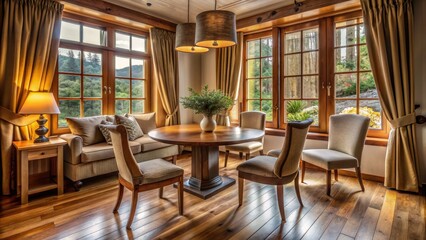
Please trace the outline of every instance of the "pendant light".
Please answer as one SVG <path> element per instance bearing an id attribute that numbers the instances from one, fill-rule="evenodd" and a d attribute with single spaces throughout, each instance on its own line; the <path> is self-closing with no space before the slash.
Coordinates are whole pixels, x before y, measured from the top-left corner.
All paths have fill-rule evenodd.
<path id="1" fill-rule="evenodd" d="M 196 20 L 196 28 L 195 41 L 197 46 L 213 48 L 217 48 L 228 47 L 236 44 L 237 40 L 236 25 L 236 18 L 233 12 L 221 10 L 217 10 L 217 0 L 215 0 L 215 10 L 203 12 L 197 15 Z"/>
<path id="2" fill-rule="evenodd" d="M 189 23 L 189 11 L 190 7 L 189 2 L 191 0 L 188 0 L 188 8 L 187 23 L 179 24 L 177 25 L 176 32 L 176 39 L 175 44 L 176 48 L 175 49 L 180 52 L 193 53 L 201 53 L 209 51 L 209 49 L 204 47 L 200 47 L 195 45 L 195 31 L 196 27 L 195 23 Z"/>

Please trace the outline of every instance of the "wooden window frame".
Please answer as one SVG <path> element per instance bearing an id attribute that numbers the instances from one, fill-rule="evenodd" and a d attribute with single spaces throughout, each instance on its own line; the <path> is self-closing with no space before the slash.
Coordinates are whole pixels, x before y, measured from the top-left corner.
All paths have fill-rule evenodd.
<path id="1" fill-rule="evenodd" d="M 284 92 L 283 75 L 282 71 L 284 62 L 284 36 L 285 32 L 295 31 L 312 28 L 314 26 L 318 26 L 319 30 L 319 104 L 319 126 L 311 126 L 310 133 L 315 139 L 320 135 L 319 139 L 321 140 L 327 137 L 329 121 L 329 116 L 333 115 L 335 110 L 334 84 L 335 66 L 334 44 L 335 40 L 335 22 L 345 21 L 362 17 L 362 12 L 358 10 L 353 12 L 320 18 L 312 21 L 301 23 L 292 24 L 288 26 L 274 27 L 270 30 L 262 32 L 253 33 L 249 33 L 244 36 L 243 55 L 243 92 L 241 95 L 243 101 L 241 111 L 247 111 L 247 80 L 246 76 L 247 60 L 247 42 L 251 40 L 262 38 L 268 36 L 272 36 L 273 46 L 273 52 L 272 56 L 273 60 L 273 121 L 267 122 L 268 134 L 275 135 L 282 135 L 282 129 L 286 128 L 284 121 Z M 389 125 L 382 113 L 382 129 L 369 129 L 367 136 L 372 139 L 384 139 L 388 137 L 389 131 Z M 378 141 L 381 146 L 384 144 L 381 140 L 372 140 Z M 360 57 L 358 52 L 357 61 L 359 61 Z M 328 96 L 327 88 L 330 92 L 330 96 Z"/>
<path id="2" fill-rule="evenodd" d="M 259 39 L 272 37 L 272 43 L 273 47 L 274 45 L 273 31 L 266 31 L 260 33 L 249 35 L 244 36 L 243 53 L 243 71 L 242 75 L 243 79 L 243 103 L 242 110 L 247 112 L 247 101 L 252 99 L 247 99 L 247 83 L 248 79 L 247 74 L 247 60 L 248 62 L 247 55 L 247 42 Z M 274 90 L 276 70 L 274 66 L 274 46 L 272 49 L 272 56 L 264 57 L 250 58 L 253 59 L 257 59 L 261 60 L 263 58 L 267 58 L 272 57 L 272 77 L 263 77 L 264 78 L 271 78 L 273 87 L 272 98 L 267 100 L 271 100 L 273 108 L 272 115 L 272 121 L 266 121 L 266 127 L 274 127 L 274 124 L 276 116 L 274 109 L 275 109 L 276 104 L 274 104 Z M 260 80 L 260 92 L 262 91 L 261 87 L 261 83 L 262 77 L 260 73 L 260 76 L 257 78 L 255 78 Z M 262 103 L 263 98 L 261 96 L 259 99 L 260 103 Z"/>
<path id="3" fill-rule="evenodd" d="M 65 40 L 60 40 L 59 48 L 67 48 L 82 51 L 88 51 L 102 54 L 102 115 L 110 115 L 115 113 L 115 69 L 114 60 L 116 55 L 119 56 L 145 60 L 145 79 L 143 79 L 145 84 L 145 91 L 144 99 L 144 111 L 149 113 L 151 104 L 149 101 L 151 94 L 151 54 L 149 34 L 146 30 L 141 30 L 127 27 L 71 13 L 65 12 L 62 20 L 81 25 L 80 30 L 80 42 Z M 146 52 L 137 51 L 115 48 L 115 33 L 116 31 L 130 35 L 130 45 L 132 35 L 139 37 L 145 37 L 146 41 Z M 83 29 L 82 25 L 94 28 L 99 28 L 105 30 L 107 35 L 106 46 L 83 43 L 83 37 L 82 33 Z M 50 123 L 50 128 L 53 134 L 62 134 L 70 132 L 69 128 L 60 128 L 58 125 L 58 115 L 52 115 L 52 119 Z M 52 86 L 52 90 L 59 105 L 58 90 L 59 78 L 58 65 L 57 63 L 55 77 Z M 104 87 L 111 87 L 111 95 L 108 88 L 105 95 Z M 83 99 L 83 91 L 80 97 L 74 99 Z M 84 106 L 80 105 L 80 109 Z"/>

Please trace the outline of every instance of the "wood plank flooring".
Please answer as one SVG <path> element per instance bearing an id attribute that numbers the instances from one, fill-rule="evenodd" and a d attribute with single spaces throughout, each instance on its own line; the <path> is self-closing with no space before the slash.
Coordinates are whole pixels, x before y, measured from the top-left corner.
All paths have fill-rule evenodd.
<path id="1" fill-rule="evenodd" d="M 1 197 L 0 228 L 0 239 L 221 239 L 406 239 L 426 239 L 426 197 L 417 195 L 387 190 L 381 183 L 364 181 L 366 192 L 361 192 L 356 178 L 340 176 L 339 181 L 333 183 L 331 197 L 326 196 L 325 173 L 307 168 L 305 183 L 300 185 L 304 207 L 300 207 L 292 184 L 285 186 L 284 194 L 285 210 L 287 222 L 281 223 L 274 187 L 245 181 L 244 204 L 238 208 L 237 184 L 206 200 L 201 199 L 187 193 L 184 194 L 184 216 L 179 216 L 177 206 L 177 190 L 171 186 L 164 189 L 164 199 L 159 199 L 157 190 L 140 194 L 136 215 L 130 232 L 125 228 L 130 208 L 130 192 L 125 190 L 123 201 L 118 215 L 112 213 L 118 191 L 116 174 L 99 177 L 85 181 L 81 191 L 75 192 L 68 186 L 63 196 L 56 196 L 54 191 L 31 196 L 28 204 L 21 205 L 18 197 Z M 223 168 L 224 155 L 220 156 L 221 174 L 237 178 L 236 168 L 243 160 L 231 154 L 227 168 Z M 190 176 L 190 154 L 185 154 L 179 157 L 177 164 L 185 169 L 185 175 Z"/>

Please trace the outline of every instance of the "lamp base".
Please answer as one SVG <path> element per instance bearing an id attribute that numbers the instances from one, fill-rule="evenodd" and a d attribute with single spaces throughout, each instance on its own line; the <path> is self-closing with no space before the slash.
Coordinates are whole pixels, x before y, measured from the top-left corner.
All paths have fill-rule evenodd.
<path id="1" fill-rule="evenodd" d="M 40 143 L 49 142 L 49 139 L 44 135 L 47 134 L 49 130 L 44 126 L 48 120 L 42 115 L 44 114 L 40 114 L 40 116 L 37 122 L 39 124 L 39 128 L 35 130 L 35 132 L 39 137 L 34 140 L 34 143 Z"/>

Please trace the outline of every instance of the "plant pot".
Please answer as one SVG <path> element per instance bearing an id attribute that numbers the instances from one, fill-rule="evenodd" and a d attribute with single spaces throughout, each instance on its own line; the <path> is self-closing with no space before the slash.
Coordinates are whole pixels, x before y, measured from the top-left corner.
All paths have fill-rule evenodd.
<path id="1" fill-rule="evenodd" d="M 201 122 L 200 121 L 200 126 L 203 132 L 213 132 L 215 129 L 217 125 L 215 119 L 214 121 L 213 116 L 204 116 Z"/>

